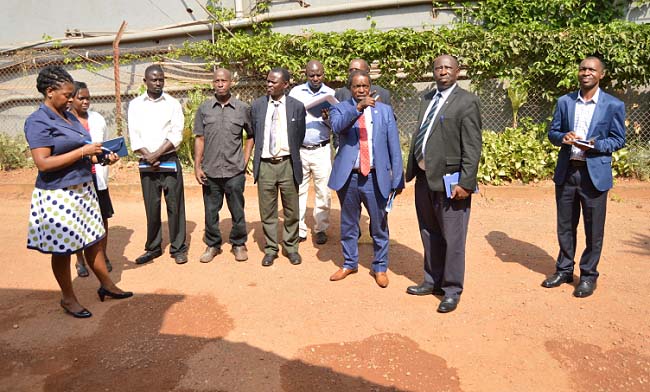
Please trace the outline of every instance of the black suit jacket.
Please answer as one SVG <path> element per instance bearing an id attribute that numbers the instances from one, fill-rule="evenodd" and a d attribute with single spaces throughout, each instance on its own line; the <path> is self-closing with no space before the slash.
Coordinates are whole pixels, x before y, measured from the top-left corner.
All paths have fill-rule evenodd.
<path id="1" fill-rule="evenodd" d="M 432 191 L 445 191 L 442 177 L 446 174 L 460 171 L 459 185 L 468 190 L 475 190 L 477 183 L 477 174 L 482 148 L 482 128 L 479 101 L 477 96 L 461 88 L 457 85 L 438 112 L 434 120 L 434 124 L 426 143 L 424 160 L 427 182 Z M 432 90 L 424 95 L 421 101 L 417 125 L 412 139 L 408 157 L 405 177 L 407 182 L 412 180 L 421 170 L 415 161 L 413 153 L 415 137 L 423 120 L 427 107 L 438 90 Z"/>
<path id="2" fill-rule="evenodd" d="M 285 94 L 286 100 L 286 108 L 287 128 L 290 156 L 293 172 L 294 181 L 298 186 L 302 181 L 302 165 L 300 157 L 300 148 L 305 135 L 305 119 L 306 113 L 303 103 Z M 264 130 L 269 98 L 268 96 L 264 96 L 255 100 L 251 106 L 251 116 L 253 136 L 255 141 L 253 167 L 253 172 L 255 183 L 258 179 L 260 162 L 264 140 Z"/>

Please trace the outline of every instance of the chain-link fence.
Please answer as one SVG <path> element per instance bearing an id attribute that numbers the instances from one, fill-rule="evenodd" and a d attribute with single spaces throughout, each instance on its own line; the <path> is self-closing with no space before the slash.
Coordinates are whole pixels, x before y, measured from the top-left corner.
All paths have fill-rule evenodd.
<path id="1" fill-rule="evenodd" d="M 116 105 L 115 76 L 111 51 L 85 51 L 62 49 L 45 52 L 26 52 L 0 58 L 0 131 L 10 135 L 22 135 L 24 119 L 42 103 L 42 97 L 35 88 L 37 74 L 42 67 L 51 64 L 61 65 L 69 71 L 75 80 L 83 81 L 88 84 L 92 97 L 92 109 L 99 112 L 105 117 L 112 132 L 116 134 L 120 128 L 125 131 L 127 106 L 130 100 L 144 92 L 142 80 L 145 68 L 153 61 L 160 62 L 165 70 L 166 78 L 165 91 L 179 99 L 184 103 L 195 88 L 202 88 L 206 97 L 211 94 L 210 88 L 212 72 L 206 68 L 204 63 L 165 58 L 165 51 L 158 48 L 151 48 L 121 53 L 119 75 L 122 121 L 118 124 Z M 383 84 L 380 77 L 376 82 L 392 92 L 392 103 L 403 140 L 416 129 L 420 95 L 436 85 L 430 75 L 405 75 L 392 84 Z M 497 81 L 481 87 L 480 94 L 483 125 L 484 129 L 499 131 L 513 124 L 513 112 L 506 90 Z M 650 106 L 647 90 L 641 89 L 614 94 L 625 101 L 627 110 L 628 139 L 630 143 L 650 144 Z M 530 117 L 536 122 L 547 121 L 552 114 L 554 102 L 549 102 L 531 89 L 526 102 L 519 110 L 519 118 Z M 232 88 L 233 95 L 244 101 L 249 102 L 265 93 L 264 80 L 258 76 L 236 75 L 236 85 Z M 344 85 L 342 81 L 329 81 L 328 85 L 334 88 Z M 303 75 L 294 75 L 294 83 L 303 83 Z M 470 80 L 462 80 L 461 85 L 465 88 L 470 88 Z"/>

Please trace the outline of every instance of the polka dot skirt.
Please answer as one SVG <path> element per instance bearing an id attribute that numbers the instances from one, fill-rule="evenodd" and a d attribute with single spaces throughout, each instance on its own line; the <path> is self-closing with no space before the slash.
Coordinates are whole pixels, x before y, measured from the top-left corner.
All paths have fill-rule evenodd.
<path id="1" fill-rule="evenodd" d="M 45 253 L 59 255 L 67 255 L 89 246 L 101 239 L 105 234 L 99 206 L 92 181 L 81 184 L 54 190 L 46 190 L 35 188 L 32 194 L 28 232 L 27 247 Z"/>

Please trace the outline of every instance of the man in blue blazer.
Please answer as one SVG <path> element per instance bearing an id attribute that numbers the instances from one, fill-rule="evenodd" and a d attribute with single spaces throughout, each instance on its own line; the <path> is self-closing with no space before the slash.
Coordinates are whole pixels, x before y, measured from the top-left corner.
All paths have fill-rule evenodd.
<path id="1" fill-rule="evenodd" d="M 561 147 L 554 176 L 557 212 L 557 230 L 560 249 L 556 264 L 556 272 L 543 281 L 542 286 L 549 288 L 573 281 L 574 258 L 576 251 L 576 231 L 580 218 L 580 211 L 582 207 L 586 240 L 586 247 L 580 260 L 580 281 L 572 294 L 577 297 L 588 297 L 595 291 L 598 274 L 597 268 L 602 249 L 608 190 L 612 187 L 611 154 L 625 145 L 625 108 L 623 102 L 601 90 L 598 84 L 605 74 L 604 63 L 598 57 L 587 57 L 580 64 L 578 72 L 579 91 L 562 96 L 558 101 L 548 135 L 549 140 L 555 145 Z"/>
<path id="2" fill-rule="evenodd" d="M 403 167 L 398 131 L 391 107 L 375 100 L 374 95 L 370 90 L 370 78 L 367 72 L 357 69 L 349 74 L 348 85 L 352 93 L 352 98 L 335 105 L 330 112 L 331 129 L 339 136 L 340 143 L 333 165 L 328 186 L 337 192 L 341 207 L 341 239 L 344 262 L 343 266 L 329 278 L 334 282 L 358 271 L 358 255 L 359 220 L 361 212 L 361 204 L 365 205 L 370 218 L 370 231 L 374 245 L 374 257 L 372 269 L 376 282 L 382 288 L 387 287 L 389 281 L 387 276 L 389 237 L 386 207 L 390 192 L 400 193 L 404 186 Z"/>

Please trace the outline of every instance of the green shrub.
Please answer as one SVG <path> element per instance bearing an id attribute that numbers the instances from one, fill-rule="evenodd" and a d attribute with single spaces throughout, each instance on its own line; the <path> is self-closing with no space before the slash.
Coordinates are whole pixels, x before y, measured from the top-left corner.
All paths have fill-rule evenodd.
<path id="1" fill-rule="evenodd" d="M 632 172 L 634 176 L 641 180 L 646 181 L 650 180 L 650 146 L 646 145 L 639 145 L 637 146 L 630 146 L 627 153 L 626 157 Z"/>
<path id="2" fill-rule="evenodd" d="M 632 165 L 630 161 L 630 151 L 627 147 L 617 151 L 612 154 L 612 173 L 614 177 L 630 177 L 634 176 L 634 171 Z"/>
<path id="3" fill-rule="evenodd" d="M 31 166 L 32 162 L 29 147 L 23 135 L 19 135 L 13 137 L 1 132 L 0 133 L 0 170 L 9 170 Z"/>
<path id="4" fill-rule="evenodd" d="M 483 131 L 483 149 L 479 167 L 478 180 L 483 183 L 498 185 L 508 182 L 519 180 L 525 183 L 534 182 L 551 177 L 554 170 L 559 149 L 551 144 L 546 137 L 546 123 L 534 124 L 528 119 L 522 119 L 520 128 L 508 128 L 499 133 L 487 130 Z"/>
<path id="5" fill-rule="evenodd" d="M 194 122 L 196 113 L 199 107 L 206 99 L 203 88 L 202 86 L 196 86 L 193 90 L 188 93 L 188 98 L 183 107 L 185 123 L 184 122 L 183 139 L 177 151 L 177 153 L 182 164 L 193 169 L 194 165 L 193 152 L 194 154 L 194 142 L 195 138 L 193 131 Z"/>

